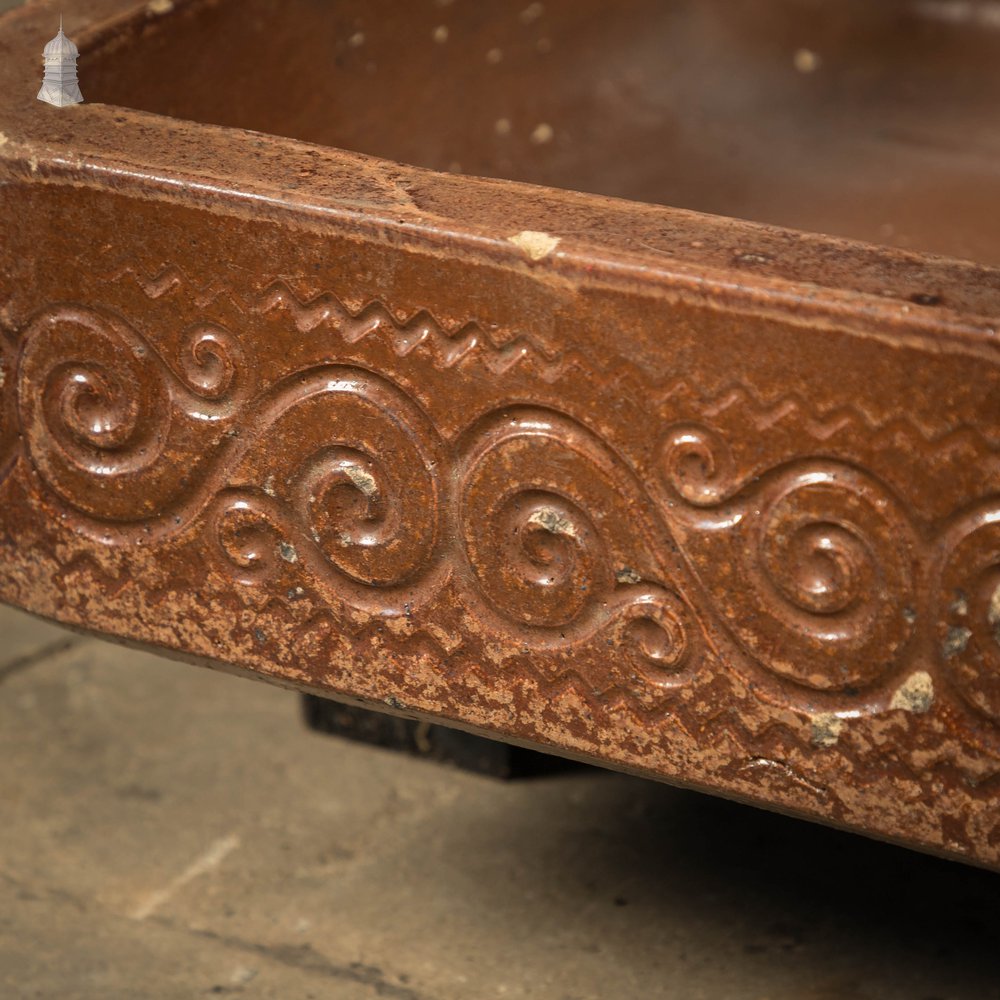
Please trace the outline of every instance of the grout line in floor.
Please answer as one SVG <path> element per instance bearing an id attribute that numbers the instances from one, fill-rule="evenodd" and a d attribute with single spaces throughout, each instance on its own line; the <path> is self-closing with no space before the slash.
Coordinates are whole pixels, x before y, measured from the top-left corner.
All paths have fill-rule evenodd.
<path id="1" fill-rule="evenodd" d="M 0 663 L 0 685 L 16 673 L 22 672 L 49 658 L 58 656 L 82 644 L 83 640 L 76 638 L 65 638 L 46 645 L 32 652 L 17 658 L 7 663 Z"/>

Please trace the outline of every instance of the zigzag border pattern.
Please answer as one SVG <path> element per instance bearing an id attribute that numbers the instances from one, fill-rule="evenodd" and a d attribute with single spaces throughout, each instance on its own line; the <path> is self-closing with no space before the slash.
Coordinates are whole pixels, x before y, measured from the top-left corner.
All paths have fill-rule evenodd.
<path id="1" fill-rule="evenodd" d="M 530 366 L 549 385 L 577 370 L 583 377 L 607 376 L 607 370 L 597 368 L 578 350 L 553 351 L 545 348 L 527 333 L 519 332 L 506 341 L 496 341 L 479 322 L 469 319 L 450 331 L 426 308 L 417 309 L 403 317 L 396 316 L 382 303 L 374 299 L 354 311 L 329 291 L 301 298 L 286 281 L 276 280 L 250 299 L 213 280 L 199 287 L 177 265 L 168 265 L 149 278 L 126 263 L 103 278 L 111 284 L 129 278 L 153 301 L 185 286 L 194 288 L 194 303 L 204 309 L 226 298 L 239 313 L 265 315 L 278 310 L 286 311 L 301 332 L 312 332 L 323 325 L 339 333 L 349 345 L 381 333 L 389 338 L 395 355 L 405 358 L 419 348 L 425 349 L 438 369 L 460 367 L 476 356 L 494 376 L 504 376 L 521 366 Z M 1000 454 L 1000 438 L 994 444 L 976 427 L 934 429 L 909 414 L 880 419 L 859 403 L 840 404 L 820 415 L 797 394 L 784 392 L 779 399 L 769 400 L 744 383 L 733 383 L 712 396 L 702 394 L 685 377 L 669 376 L 651 385 L 653 396 L 663 404 L 684 397 L 695 403 L 701 417 L 719 418 L 738 406 L 748 413 L 755 429 L 763 432 L 790 421 L 819 443 L 826 443 L 845 433 L 863 434 L 872 444 L 881 444 L 899 435 L 935 450 L 938 455 L 976 455 Z M 617 358 L 618 379 L 648 386 L 649 376 L 626 358 Z"/>

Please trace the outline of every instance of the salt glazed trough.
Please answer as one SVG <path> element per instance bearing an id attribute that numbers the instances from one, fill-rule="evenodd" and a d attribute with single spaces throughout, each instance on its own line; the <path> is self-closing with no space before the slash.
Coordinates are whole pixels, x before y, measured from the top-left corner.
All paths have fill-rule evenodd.
<path id="1" fill-rule="evenodd" d="M 756 804 L 1000 870 L 1000 37 L 980 4 L 844 0 L 545 1 L 260 0 L 34 1 L 0 18 L 0 600 L 67 626 L 362 706 L 448 725 Z M 79 89 L 63 107 L 37 99 L 59 14 L 78 52 Z"/>

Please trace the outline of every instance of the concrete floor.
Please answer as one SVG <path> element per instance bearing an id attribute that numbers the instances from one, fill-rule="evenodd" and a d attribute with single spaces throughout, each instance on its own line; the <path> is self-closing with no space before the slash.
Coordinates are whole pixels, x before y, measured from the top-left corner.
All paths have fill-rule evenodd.
<path id="1" fill-rule="evenodd" d="M 78 637 L 0 607 L 0 998 L 115 998 L 232 995 L 248 998 L 386 998 L 402 1000 L 706 998 L 710 1000 L 993 1000 L 1000 997 L 1000 879 L 984 872 L 695 794 L 589 768 L 510 785 L 312 733 L 300 722 L 298 697 L 283 690 Z"/>

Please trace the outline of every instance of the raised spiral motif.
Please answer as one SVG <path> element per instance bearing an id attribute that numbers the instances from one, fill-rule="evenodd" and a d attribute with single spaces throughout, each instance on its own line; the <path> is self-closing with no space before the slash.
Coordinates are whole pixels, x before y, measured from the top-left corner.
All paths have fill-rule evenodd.
<path id="1" fill-rule="evenodd" d="M 359 556 L 391 543 L 403 529 L 402 500 L 404 489 L 395 476 L 390 474 L 382 462 L 353 448 L 332 446 L 314 455 L 297 480 L 297 508 L 317 542 L 327 552 L 353 550 Z M 357 578 L 379 583 L 378 571 L 373 568 L 357 566 L 353 574 Z"/>
<path id="2" fill-rule="evenodd" d="M 759 513 L 752 512 L 747 520 L 754 569 L 762 591 L 785 605 L 785 619 L 804 635 L 813 635 L 822 642 L 855 643 L 878 631 L 904 631 L 905 622 L 899 610 L 910 601 L 905 551 L 880 542 L 891 522 L 878 523 L 880 507 L 865 490 L 865 484 L 845 469 L 803 468 L 772 480 Z"/>
<path id="3" fill-rule="evenodd" d="M 18 408 L 30 459 L 37 472 L 63 500 L 84 514 L 110 521 L 134 521 L 151 507 L 165 509 L 191 469 L 166 459 L 165 450 L 198 453 L 199 424 L 231 418 L 239 411 L 250 389 L 237 378 L 243 355 L 231 335 L 217 327 L 201 325 L 185 332 L 176 368 L 168 365 L 132 327 L 116 316 L 81 307 L 58 307 L 39 314 L 26 330 L 17 383 Z M 142 489 L 132 489 L 141 479 Z"/>
<path id="4" fill-rule="evenodd" d="M 27 427 L 32 453 L 42 467 L 50 457 L 44 453 L 53 443 L 75 468 L 106 479 L 148 468 L 160 457 L 169 427 L 171 409 L 163 381 L 147 376 L 123 325 L 114 320 L 103 320 L 88 312 L 78 311 L 75 316 L 48 317 L 49 328 L 45 337 L 37 334 L 28 337 L 21 368 L 21 411 Z M 69 357 L 86 357 L 86 361 L 48 361 L 62 353 Z M 80 349 L 81 332 L 89 339 L 86 350 Z"/>
<path id="5" fill-rule="evenodd" d="M 700 643 L 688 610 L 678 596 L 658 588 L 630 594 L 620 614 L 621 647 L 625 652 L 631 666 L 645 681 L 663 689 L 679 687 L 687 683 L 696 669 L 701 652 Z"/>
<path id="6" fill-rule="evenodd" d="M 240 407 L 246 400 L 248 382 L 239 383 L 239 369 L 244 366 L 243 354 L 236 339 L 227 330 L 212 324 L 199 324 L 186 330 L 177 367 L 177 373 L 196 400 L 194 408 L 197 415 L 205 419 L 219 419 Z M 204 406 L 205 402 L 216 403 L 224 401 L 229 405 L 223 410 Z"/>
<path id="7" fill-rule="evenodd" d="M 531 626 L 562 627 L 576 621 L 593 598 L 593 590 L 607 585 L 610 571 L 600 538 L 589 518 L 575 502 L 554 492 L 517 486 L 493 495 L 483 513 L 481 529 L 468 532 L 471 562 L 477 568 L 478 587 L 498 611 L 515 620 Z M 482 572 L 487 564 L 496 571 Z"/>
<path id="8" fill-rule="evenodd" d="M 591 662 L 583 679 L 591 692 L 620 690 L 640 698 L 686 684 L 715 648 L 771 696 L 801 705 L 878 704 L 890 685 L 871 691 L 906 661 L 932 660 L 933 684 L 948 681 L 974 712 L 1000 726 L 1000 514 L 995 499 L 959 516 L 938 533 L 937 521 L 919 526 L 885 483 L 830 454 L 842 454 L 850 435 L 834 428 L 865 426 L 837 411 L 815 421 L 798 400 L 759 403 L 755 427 L 798 447 L 793 422 L 831 452 L 770 467 L 753 462 L 763 449 L 691 419 L 666 429 L 652 477 L 644 446 L 638 458 L 642 482 L 614 444 L 563 413 L 527 403 L 482 415 L 453 439 L 444 440 L 409 393 L 386 378 L 356 367 L 318 363 L 257 391 L 256 366 L 247 364 L 239 337 L 209 321 L 152 336 L 110 311 L 65 305 L 44 310 L 22 332 L 20 350 L 0 330 L 0 482 L 21 458 L 14 488 L 43 487 L 66 527 L 101 543 L 157 545 L 186 532 L 182 545 L 207 543 L 220 570 L 242 586 L 298 595 L 307 583 L 324 602 L 381 616 L 408 615 L 446 591 L 478 611 L 476 631 L 506 653 L 555 652 L 549 663 Z M 356 315 L 329 296 L 301 298 L 279 281 L 259 299 L 235 297 L 249 322 L 293 322 L 304 335 L 324 322 L 341 344 L 388 332 L 401 359 L 420 338 L 441 373 L 457 366 L 471 344 L 511 352 L 475 331 L 456 337 L 422 313 L 404 323 L 377 303 Z M 756 396 L 753 386 L 741 386 L 702 410 L 720 421 L 738 419 L 728 400 Z M 537 350 L 532 363 L 549 383 L 571 371 L 565 358 L 549 363 Z M 206 309 L 219 289 L 194 300 Z"/>
<path id="9" fill-rule="evenodd" d="M 103 542 L 151 544 L 196 525 L 202 515 L 220 565 L 239 585 L 272 587 L 306 579 L 327 601 L 382 615 L 411 615 L 455 574 L 498 632 L 535 649 L 567 647 L 599 636 L 624 654 L 621 668 L 609 665 L 606 679 L 626 691 L 684 683 L 702 659 L 703 637 L 684 598 L 661 584 L 663 563 L 650 555 L 650 539 L 667 552 L 672 543 L 641 485 L 625 463 L 584 426 L 554 412 L 525 406 L 486 415 L 453 442 L 445 442 L 419 406 L 397 386 L 369 370 L 328 364 L 290 375 L 256 398 L 237 339 L 218 326 L 200 323 L 182 332 L 166 356 L 115 315 L 67 306 L 39 315 L 27 331 L 18 380 L 18 401 L 31 465 L 74 512 L 74 526 Z"/>
<path id="10" fill-rule="evenodd" d="M 559 647 L 601 633 L 648 682 L 667 687 L 680 683 L 701 659 L 701 639 L 685 601 L 657 586 L 650 586 L 630 567 L 641 555 L 636 540 L 656 533 L 656 524 L 647 522 L 648 501 L 623 462 L 581 425 L 550 411 L 523 406 L 487 416 L 468 432 L 462 445 L 460 523 L 469 575 L 498 623 L 534 646 Z M 628 687 L 630 679 L 618 678 L 619 686 Z"/>
<path id="11" fill-rule="evenodd" d="M 716 432 L 687 425 L 668 432 L 662 454 L 662 476 L 701 574 L 709 585 L 726 585 L 729 626 L 756 661 L 777 674 L 811 688 L 841 691 L 868 686 L 891 672 L 911 638 L 915 580 L 919 572 L 916 542 L 901 506 L 884 486 L 855 468 L 829 460 L 804 460 L 771 470 L 742 485 L 731 480 L 732 458 Z"/>
<path id="12" fill-rule="evenodd" d="M 1000 724 L 1000 508 L 995 503 L 985 505 L 958 518 L 947 531 L 942 548 L 946 554 L 933 588 L 938 602 L 934 616 L 936 656 L 945 674 L 969 705 L 994 723 Z"/>
<path id="13" fill-rule="evenodd" d="M 713 429 L 695 424 L 680 424 L 671 428 L 662 445 L 660 458 L 661 472 L 676 492 L 688 503 L 698 507 L 710 507 L 718 504 L 736 489 L 732 456 L 728 443 Z"/>
<path id="14" fill-rule="evenodd" d="M 857 607 L 864 593 L 870 592 L 874 582 L 874 566 L 865 539 L 859 536 L 849 524 L 804 520 L 786 535 L 773 532 L 764 536 L 761 558 L 769 578 L 782 597 L 791 605 L 811 615 L 842 615 Z"/>
<path id="15" fill-rule="evenodd" d="M 273 579 L 283 552 L 289 560 L 295 550 L 282 541 L 281 529 L 268 519 L 266 510 L 262 510 L 253 497 L 234 490 L 227 490 L 215 498 L 209 523 L 211 535 L 228 561 L 231 574 L 237 582 L 246 585 L 257 585 Z"/>
<path id="16" fill-rule="evenodd" d="M 443 445 L 424 413 L 398 389 L 369 371 L 331 365 L 291 380 L 260 410 L 261 434 L 244 452 L 234 475 L 264 486 L 228 490 L 213 506 L 212 532 L 219 551 L 243 583 L 269 582 L 284 564 L 300 564 L 331 600 L 390 615 L 410 612 L 438 588 L 445 574 L 442 521 L 444 507 L 438 470 L 446 467 Z M 317 449 L 313 430 L 323 426 L 325 443 Z"/>

